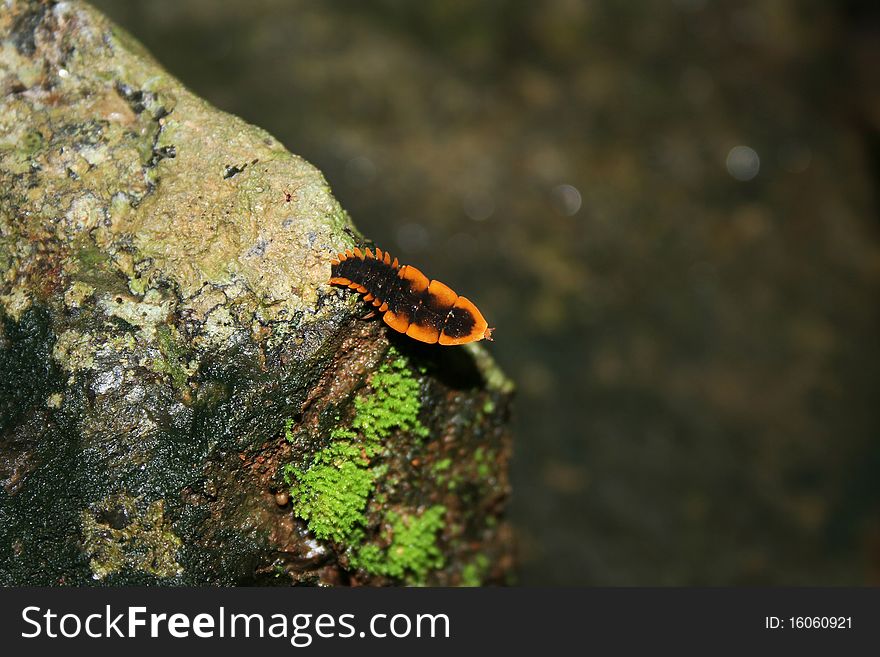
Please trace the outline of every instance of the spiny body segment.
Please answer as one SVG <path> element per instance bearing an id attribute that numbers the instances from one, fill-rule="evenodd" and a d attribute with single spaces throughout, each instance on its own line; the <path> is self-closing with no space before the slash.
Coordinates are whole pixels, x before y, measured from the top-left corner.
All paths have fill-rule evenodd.
<path id="1" fill-rule="evenodd" d="M 330 283 L 349 287 L 364 295 L 364 300 L 372 303 L 383 315 L 383 319 L 390 327 L 419 341 L 444 345 L 457 345 L 484 339 L 492 339 L 492 329 L 472 302 L 438 281 L 429 279 L 415 267 L 399 264 L 398 260 L 377 248 L 374 253 L 369 249 L 354 248 L 338 255 L 331 263 Z"/>

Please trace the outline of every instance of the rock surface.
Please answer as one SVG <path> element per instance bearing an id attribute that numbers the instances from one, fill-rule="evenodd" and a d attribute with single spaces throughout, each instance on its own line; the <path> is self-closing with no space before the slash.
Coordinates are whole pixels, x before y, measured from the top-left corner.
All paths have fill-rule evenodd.
<path id="1" fill-rule="evenodd" d="M 0 12 L 0 484 L 0 584 L 251 584 L 255 583 L 468 585 L 505 581 L 512 564 L 506 523 L 509 385 L 483 348 L 431 348 L 389 333 L 381 322 L 360 320 L 363 308 L 354 296 L 328 286 L 329 255 L 362 241 L 319 172 L 263 131 L 208 105 L 167 74 L 132 38 L 84 3 L 11 1 Z"/>

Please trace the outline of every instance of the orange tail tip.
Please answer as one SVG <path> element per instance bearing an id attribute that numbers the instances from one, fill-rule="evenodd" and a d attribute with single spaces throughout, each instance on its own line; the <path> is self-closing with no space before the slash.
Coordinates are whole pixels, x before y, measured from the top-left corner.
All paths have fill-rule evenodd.
<path id="1" fill-rule="evenodd" d="M 483 339 L 485 339 L 489 341 L 494 341 L 494 338 L 492 336 L 495 329 L 495 328 L 491 327 L 487 327 L 485 331 L 483 337 Z"/>

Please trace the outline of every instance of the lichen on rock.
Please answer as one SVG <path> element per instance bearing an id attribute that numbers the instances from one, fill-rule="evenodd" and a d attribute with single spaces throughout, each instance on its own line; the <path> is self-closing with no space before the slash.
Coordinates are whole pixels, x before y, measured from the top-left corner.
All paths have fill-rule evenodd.
<path id="1" fill-rule="evenodd" d="M 426 349 L 387 333 L 382 323 L 358 320 L 357 300 L 327 285 L 330 255 L 362 240 L 319 171 L 262 130 L 209 106 L 167 73 L 130 37 L 85 3 L 10 0 L 0 14 L 0 491 L 0 583 L 214 584 L 271 583 L 457 583 L 476 550 L 494 556 L 481 578 L 501 582 L 511 566 L 503 514 L 507 491 L 509 388 L 485 351 Z M 434 476 L 437 460 L 451 463 L 444 475 L 462 482 L 456 494 Z M 493 459 L 480 474 L 471 467 L 473 451 L 482 444 Z M 388 555 L 386 566 L 369 568 L 356 554 Z M 120 507 L 130 522 L 118 528 L 108 519 Z M 420 549 L 395 552 L 401 541 Z"/>
<path id="2" fill-rule="evenodd" d="M 176 536 L 165 518 L 163 500 L 156 500 L 143 509 L 138 500 L 121 492 L 101 501 L 96 507 L 82 512 L 83 545 L 94 579 L 99 580 L 126 568 L 151 574 L 161 578 L 175 577 L 181 573 L 181 567 L 176 560 L 176 554 L 181 545 L 180 539 Z"/>

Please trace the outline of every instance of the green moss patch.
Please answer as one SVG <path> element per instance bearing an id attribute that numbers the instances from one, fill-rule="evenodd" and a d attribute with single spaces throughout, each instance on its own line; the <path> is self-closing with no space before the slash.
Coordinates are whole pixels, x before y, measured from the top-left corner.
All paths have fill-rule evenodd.
<path id="1" fill-rule="evenodd" d="M 310 467 L 301 470 L 289 463 L 284 470 L 285 481 L 292 485 L 290 490 L 296 515 L 307 521 L 310 529 L 318 538 L 344 542 L 363 521 L 363 512 L 375 481 L 382 471 L 382 467 L 370 467 L 370 459 L 361 447 L 349 441 L 339 441 L 317 453 Z"/>
<path id="2" fill-rule="evenodd" d="M 477 587 L 481 586 L 490 565 L 489 559 L 483 554 L 477 554 L 474 559 L 462 567 L 460 585 L 463 587 Z"/>
<path id="3" fill-rule="evenodd" d="M 365 511 L 377 480 L 387 469 L 381 462 L 386 440 L 395 432 L 406 432 L 422 438 L 428 435 L 428 429 L 417 419 L 421 408 L 418 380 L 413 377 L 407 360 L 392 348 L 388 354 L 388 359 L 368 378 L 369 392 L 355 398 L 353 405 L 355 413 L 349 428 L 337 427 L 330 432 L 331 444 L 317 452 L 308 467 L 302 468 L 290 463 L 284 469 L 285 481 L 289 484 L 295 514 L 305 520 L 316 537 L 347 544 L 355 541 L 365 524 Z M 284 430 L 287 440 L 292 441 L 292 421 L 286 421 Z"/>
<path id="4" fill-rule="evenodd" d="M 378 441 L 388 437 L 396 430 L 410 432 L 419 437 L 425 438 L 429 432 L 417 418 L 421 408 L 418 380 L 412 376 L 407 359 L 391 348 L 388 353 L 390 360 L 386 361 L 371 376 L 369 381 L 372 394 L 355 398 L 355 416 L 352 422 L 352 428 L 363 436 L 366 441 L 371 442 Z"/>
<path id="5" fill-rule="evenodd" d="M 403 579 L 414 584 L 422 584 L 429 572 L 444 565 L 443 555 L 437 544 L 437 534 L 444 526 L 445 507 L 438 505 L 429 508 L 421 514 L 399 514 L 392 511 L 388 511 L 387 518 L 391 536 L 390 545 L 385 549 L 373 544 L 367 544 L 356 550 L 351 564 L 373 574 Z"/>

